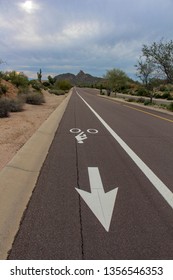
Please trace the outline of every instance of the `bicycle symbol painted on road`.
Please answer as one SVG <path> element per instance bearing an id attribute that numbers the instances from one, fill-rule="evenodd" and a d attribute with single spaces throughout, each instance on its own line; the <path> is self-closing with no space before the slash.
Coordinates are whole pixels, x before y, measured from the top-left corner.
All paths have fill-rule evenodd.
<path id="1" fill-rule="evenodd" d="M 86 141 L 87 137 L 88 139 L 87 134 L 85 134 L 87 133 L 90 134 L 97 134 L 98 132 L 98 130 L 96 129 L 90 128 L 86 130 L 88 131 L 86 133 L 78 128 L 74 128 L 70 129 L 70 132 L 74 134 L 78 134 L 79 135 L 75 136 L 76 139 L 79 144 L 83 144 L 84 142 L 85 139 Z"/>

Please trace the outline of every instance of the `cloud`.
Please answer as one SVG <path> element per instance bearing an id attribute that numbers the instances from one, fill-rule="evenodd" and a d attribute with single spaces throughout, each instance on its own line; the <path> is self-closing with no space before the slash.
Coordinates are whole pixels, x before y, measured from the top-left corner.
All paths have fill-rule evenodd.
<path id="1" fill-rule="evenodd" d="M 86 38 L 88 39 L 92 37 L 93 38 L 98 33 L 100 28 L 99 27 L 99 23 L 96 21 L 77 21 L 71 24 L 67 24 L 69 25 L 65 27 L 62 33 L 63 33 L 65 37 L 71 40 L 76 39 L 74 40 L 79 39 Z"/>
<path id="2" fill-rule="evenodd" d="M 19 0 L 1 0 L 0 7 L 0 25 L 1 31 L 0 46 L 0 58 L 9 62 L 7 67 L 19 70 L 25 70 L 32 75 L 31 73 L 37 72 L 40 67 L 44 68 L 45 74 L 49 72 L 53 73 L 66 71 L 75 73 L 81 69 L 86 70 L 95 75 L 103 75 L 107 69 L 118 67 L 125 71 L 133 75 L 133 67 L 140 54 L 141 50 L 143 44 L 149 44 L 154 41 L 158 41 L 163 37 L 168 40 L 172 39 L 173 16 L 172 18 L 173 0 L 130 0 L 87 0 L 83 1 L 79 0 L 35 0 L 31 1 Z"/>

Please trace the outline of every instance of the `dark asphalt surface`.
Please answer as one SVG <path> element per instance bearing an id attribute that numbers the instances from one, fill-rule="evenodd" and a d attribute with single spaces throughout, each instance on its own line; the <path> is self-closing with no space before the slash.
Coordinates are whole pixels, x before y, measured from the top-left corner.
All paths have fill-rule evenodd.
<path id="1" fill-rule="evenodd" d="M 24 214 L 19 231 L 16 237 L 8 259 L 51 259 L 70 260 L 83 259 L 113 260 L 122 259 L 173 259 L 173 210 L 162 197 L 146 177 L 75 92 L 75 89 L 67 108 L 43 166 L 36 186 L 31 199 Z M 152 113 L 167 119 L 163 120 L 125 106 L 136 107 L 132 105 L 114 102 L 98 97 L 95 90 L 77 89 L 79 93 L 92 107 L 169 188 L 173 193 L 173 123 L 166 120 L 173 120 L 172 116 L 157 112 Z M 88 167 L 98 167 L 100 172 L 104 188 L 106 192 L 118 186 L 118 191 L 109 232 L 106 231 L 76 191 L 75 186 L 90 192 L 90 187 L 88 175 Z M 75 135 L 69 131 L 73 128 L 78 128 L 85 132 L 88 138 L 81 144 L 77 143 Z M 98 134 L 89 134 L 86 129 L 98 129 Z M 141 110 L 150 112 L 145 108 Z"/>

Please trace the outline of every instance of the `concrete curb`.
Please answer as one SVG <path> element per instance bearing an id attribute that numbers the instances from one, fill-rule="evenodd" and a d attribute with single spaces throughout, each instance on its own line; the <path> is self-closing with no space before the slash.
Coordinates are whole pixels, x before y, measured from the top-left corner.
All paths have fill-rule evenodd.
<path id="1" fill-rule="evenodd" d="M 34 188 L 42 166 L 44 162 L 48 152 L 50 146 L 54 138 L 54 136 L 72 94 L 72 89 L 69 94 L 66 98 L 49 117 L 32 136 L 27 142 L 17 153 L 11 161 L 1 170 L 0 175 L 0 259 L 3 260 L 7 258 L 8 251 L 11 249 L 14 238 L 19 228 L 20 222 L 29 200 L 32 194 Z"/>
<path id="2" fill-rule="evenodd" d="M 130 106 L 131 105 L 129 104 L 134 105 L 138 107 L 144 108 L 149 110 L 158 112 L 167 114 L 168 115 L 173 115 L 173 113 L 171 111 L 167 111 L 166 109 L 159 108 L 151 106 L 146 106 L 142 104 L 140 104 L 136 102 L 128 102 L 124 99 L 116 97 L 115 99 L 115 97 L 111 97 L 98 94 L 97 96 L 99 96 L 99 97 L 107 99 L 114 102 L 118 102 L 123 103 Z"/>

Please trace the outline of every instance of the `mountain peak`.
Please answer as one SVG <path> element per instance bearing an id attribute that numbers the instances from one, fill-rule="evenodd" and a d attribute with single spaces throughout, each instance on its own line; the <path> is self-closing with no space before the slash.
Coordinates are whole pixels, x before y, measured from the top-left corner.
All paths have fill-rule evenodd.
<path id="1" fill-rule="evenodd" d="M 87 85 L 91 85 L 99 82 L 103 79 L 102 78 L 94 77 L 91 75 L 86 73 L 82 70 L 81 69 L 77 75 L 75 75 L 70 73 L 62 74 L 61 74 L 57 76 L 55 76 L 55 80 L 69 80 L 69 82 L 73 85 L 82 85 L 80 84 Z"/>
<path id="2" fill-rule="evenodd" d="M 80 70 L 78 74 L 75 76 L 78 76 L 85 75 L 84 71 Z"/>
<path id="3" fill-rule="evenodd" d="M 81 69 L 77 75 L 81 75 L 82 73 L 82 75 L 86 73 L 82 70 Z"/>

